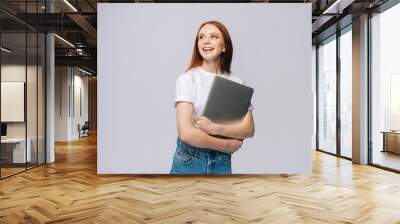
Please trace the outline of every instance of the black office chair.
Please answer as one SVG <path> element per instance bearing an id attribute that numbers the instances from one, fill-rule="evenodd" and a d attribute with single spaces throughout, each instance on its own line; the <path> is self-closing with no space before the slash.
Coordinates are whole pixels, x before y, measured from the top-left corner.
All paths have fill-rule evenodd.
<path id="1" fill-rule="evenodd" d="M 84 125 L 80 127 L 79 126 L 81 125 L 78 125 L 79 133 L 79 138 L 82 137 L 87 137 L 89 134 L 90 124 L 89 126 L 89 121 L 85 121 Z"/>

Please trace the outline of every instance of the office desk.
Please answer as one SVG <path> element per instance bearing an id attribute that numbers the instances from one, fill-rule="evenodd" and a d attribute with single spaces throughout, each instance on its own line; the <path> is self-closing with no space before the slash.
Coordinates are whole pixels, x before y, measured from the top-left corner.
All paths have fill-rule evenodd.
<path id="1" fill-rule="evenodd" d="M 8 138 L 4 139 L 1 139 L 1 154 L 2 160 L 5 160 L 5 163 L 20 163 L 31 162 L 31 146 L 32 142 L 30 138 L 27 138 L 27 142 L 26 153 L 25 152 L 25 138 Z"/>
<path id="2" fill-rule="evenodd" d="M 387 132 L 382 132 L 383 134 L 383 152 L 390 152 L 400 154 L 400 132 L 399 132 L 385 131 Z"/>

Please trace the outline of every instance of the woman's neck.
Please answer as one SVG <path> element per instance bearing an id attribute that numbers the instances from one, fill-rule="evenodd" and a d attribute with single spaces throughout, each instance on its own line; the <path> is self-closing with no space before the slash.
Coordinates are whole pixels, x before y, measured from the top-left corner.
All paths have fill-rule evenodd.
<path id="1" fill-rule="evenodd" d="M 222 72 L 219 65 L 219 60 L 217 61 L 210 61 L 212 62 L 206 61 L 204 60 L 201 66 L 202 69 L 208 72 L 218 74 L 222 74 Z"/>

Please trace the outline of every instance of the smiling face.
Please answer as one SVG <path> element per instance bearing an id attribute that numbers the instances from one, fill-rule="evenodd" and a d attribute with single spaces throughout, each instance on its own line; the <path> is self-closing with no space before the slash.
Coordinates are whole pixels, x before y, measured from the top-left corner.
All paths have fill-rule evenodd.
<path id="1" fill-rule="evenodd" d="M 219 65 L 219 69 L 223 73 L 230 73 L 230 71 L 233 53 L 233 47 L 231 38 L 229 33 L 227 29 L 221 22 L 213 20 L 202 23 L 196 35 L 195 42 L 193 47 L 192 58 L 187 70 L 188 71 L 199 66 L 202 66 L 205 62 L 213 64 L 216 63 Z"/>
<path id="2" fill-rule="evenodd" d="M 198 37 L 198 50 L 203 59 L 209 62 L 219 60 L 220 57 L 223 52 L 225 52 L 224 40 L 222 32 L 215 26 L 211 24 L 206 24 L 200 29 L 197 39 Z"/>

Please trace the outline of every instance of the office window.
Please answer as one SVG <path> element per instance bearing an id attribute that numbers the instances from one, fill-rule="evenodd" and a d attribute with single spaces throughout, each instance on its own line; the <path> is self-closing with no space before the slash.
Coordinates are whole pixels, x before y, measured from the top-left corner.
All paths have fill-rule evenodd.
<path id="1" fill-rule="evenodd" d="M 336 41 L 335 37 L 332 37 L 331 40 L 319 45 L 318 52 L 318 114 L 319 121 L 318 124 L 318 148 L 321 150 L 332 153 L 336 153 Z"/>
<path id="2" fill-rule="evenodd" d="M 371 20 L 372 44 L 372 54 L 371 93 L 372 97 L 371 101 L 372 105 L 371 117 L 372 121 L 371 129 L 372 137 L 372 163 L 378 165 L 393 169 L 400 170 L 400 76 L 400 65 L 399 61 L 400 55 L 400 34 L 399 30 L 400 12 L 400 6 L 399 4 L 382 13 L 373 15 Z"/>
<path id="3" fill-rule="evenodd" d="M 340 149 L 341 155 L 350 158 L 352 157 L 352 36 L 351 27 L 347 28 L 340 37 L 340 116 L 341 126 L 340 133 L 341 145 Z"/>
<path id="4" fill-rule="evenodd" d="M 312 73 L 312 83 L 313 101 L 313 120 L 316 121 L 317 111 L 317 98 L 316 100 L 317 93 L 316 86 L 317 86 L 316 82 L 317 78 L 316 80 L 317 71 L 316 70 L 317 66 L 317 62 L 316 47 L 314 44 L 312 47 L 312 56 L 311 54 L 312 60 L 311 59 L 312 63 L 311 69 Z M 312 139 L 313 139 L 312 143 L 313 149 L 317 149 L 316 140 L 316 134 L 317 130 L 316 126 L 318 125 L 316 122 L 313 128 L 313 135 Z"/>

